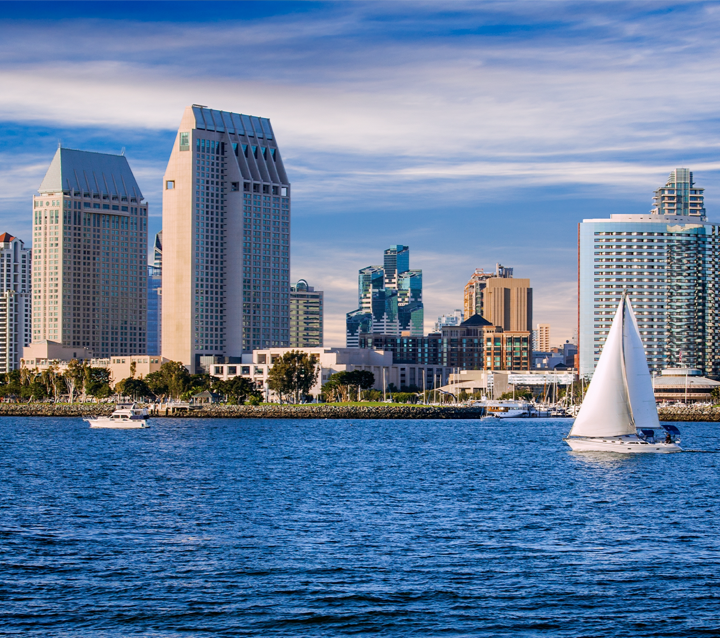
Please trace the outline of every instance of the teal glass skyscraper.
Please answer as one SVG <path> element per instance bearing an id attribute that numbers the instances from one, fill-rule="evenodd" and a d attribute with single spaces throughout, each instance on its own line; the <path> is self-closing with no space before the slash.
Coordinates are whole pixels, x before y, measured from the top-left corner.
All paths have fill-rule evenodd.
<path id="1" fill-rule="evenodd" d="M 580 374 L 588 378 L 593 374 L 623 290 L 627 289 L 635 310 L 650 369 L 655 373 L 669 367 L 693 367 L 701 369 L 706 376 L 720 377 L 720 339 L 718 333 L 720 278 L 720 227 L 706 221 L 703 190 L 694 184 L 692 173 L 687 169 L 675 169 L 665 186 L 656 191 L 651 214 L 611 215 L 610 219 L 586 219 L 579 226 L 579 340 Z"/>
<path id="2" fill-rule="evenodd" d="M 393 245 L 384 251 L 383 265 L 368 266 L 359 270 L 358 281 L 358 308 L 346 314 L 346 347 L 359 347 L 359 334 L 366 333 L 391 335 L 423 336 L 424 310 L 422 299 L 422 270 L 410 270 L 409 247 L 402 245 Z"/>

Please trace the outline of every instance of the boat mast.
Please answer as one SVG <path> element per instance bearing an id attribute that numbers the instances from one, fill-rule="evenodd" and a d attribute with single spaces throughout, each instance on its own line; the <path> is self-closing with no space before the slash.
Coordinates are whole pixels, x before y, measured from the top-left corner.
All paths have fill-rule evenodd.
<path id="1" fill-rule="evenodd" d="M 627 297 L 627 289 L 625 289 L 622 294 L 621 304 L 622 303 L 621 338 L 621 366 L 623 379 L 630 415 L 632 425 L 635 426 L 635 422 L 627 378 L 625 358 L 625 321 Z"/>

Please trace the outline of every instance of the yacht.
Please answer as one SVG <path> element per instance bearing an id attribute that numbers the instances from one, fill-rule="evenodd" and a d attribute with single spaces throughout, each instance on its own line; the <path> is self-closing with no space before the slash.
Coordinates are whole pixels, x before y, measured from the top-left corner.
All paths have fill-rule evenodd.
<path id="1" fill-rule="evenodd" d="M 660 424 L 649 370 L 634 311 L 625 291 L 621 299 L 590 385 L 577 417 L 565 441 L 575 451 L 585 452 L 648 453 L 664 453 L 681 452 L 679 432 L 675 426 Z M 655 439 L 655 430 L 665 430 L 665 437 L 659 440 Z"/>
<path id="2" fill-rule="evenodd" d="M 85 419 L 90 425 L 90 428 L 131 429 L 148 428 L 147 420 L 148 412 L 146 408 L 140 408 L 134 404 L 117 404 L 116 408 L 110 416 L 89 417 Z"/>
<path id="3" fill-rule="evenodd" d="M 530 417 L 532 408 L 531 404 L 525 401 L 515 400 L 486 400 L 473 403 L 475 407 L 484 407 L 486 411 L 484 418 L 500 418 L 505 419 Z"/>

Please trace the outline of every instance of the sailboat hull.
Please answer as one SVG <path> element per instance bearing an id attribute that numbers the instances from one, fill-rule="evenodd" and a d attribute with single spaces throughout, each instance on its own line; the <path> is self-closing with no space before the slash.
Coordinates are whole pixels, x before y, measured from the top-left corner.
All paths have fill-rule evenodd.
<path id="1" fill-rule="evenodd" d="M 649 453 L 668 453 L 683 452 L 682 448 L 676 443 L 669 443 L 661 442 L 651 443 L 633 435 L 614 437 L 569 437 L 564 440 L 575 452 L 608 452 L 624 454 Z"/>

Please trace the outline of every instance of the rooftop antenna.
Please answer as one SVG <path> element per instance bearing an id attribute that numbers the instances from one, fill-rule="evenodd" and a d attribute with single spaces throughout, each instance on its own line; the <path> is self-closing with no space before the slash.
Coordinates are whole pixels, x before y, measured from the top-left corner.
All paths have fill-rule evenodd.
<path id="1" fill-rule="evenodd" d="M 125 155 L 125 147 L 122 147 L 120 155 L 123 156 Z"/>
<path id="2" fill-rule="evenodd" d="M 62 142 L 61 139 L 58 139 L 58 148 L 59 150 L 62 146 Z"/>

